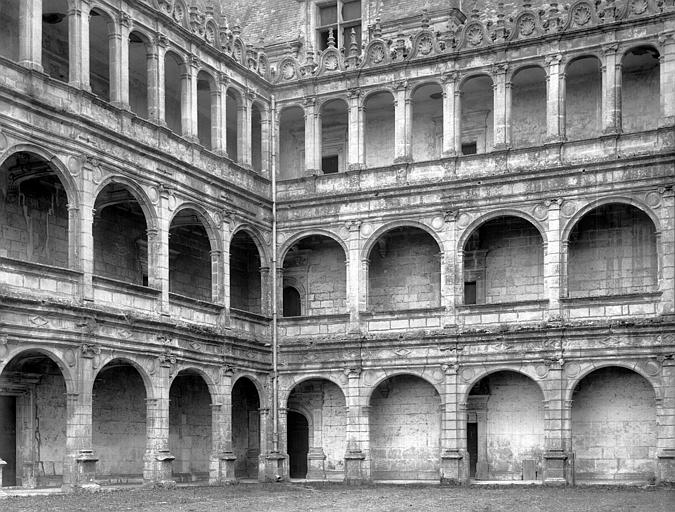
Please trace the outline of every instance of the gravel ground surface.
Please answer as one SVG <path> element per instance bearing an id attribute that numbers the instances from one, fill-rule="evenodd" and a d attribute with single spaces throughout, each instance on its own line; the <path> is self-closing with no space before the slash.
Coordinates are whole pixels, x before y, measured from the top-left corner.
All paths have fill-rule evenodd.
<path id="1" fill-rule="evenodd" d="M 50 512 L 96 512 L 115 511 L 180 512 L 317 511 L 357 511 L 361 512 L 382 511 L 392 512 L 397 511 L 517 512 L 524 511 L 614 512 L 629 511 L 652 512 L 675 512 L 675 489 L 594 487 L 586 488 L 545 488 L 539 486 L 482 488 L 468 487 L 391 486 L 381 485 L 350 487 L 339 485 L 270 484 L 266 485 L 238 485 L 218 488 L 196 487 L 167 490 L 130 489 L 77 494 L 27 497 L 10 497 L 0 501 L 0 511 L 15 512 L 41 511 Z"/>

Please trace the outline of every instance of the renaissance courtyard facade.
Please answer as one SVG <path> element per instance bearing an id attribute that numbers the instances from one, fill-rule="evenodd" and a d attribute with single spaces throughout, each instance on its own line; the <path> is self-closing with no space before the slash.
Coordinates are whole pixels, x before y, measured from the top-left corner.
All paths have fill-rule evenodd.
<path id="1" fill-rule="evenodd" d="M 0 7 L 0 461 L 3 486 L 40 487 L 203 481 L 215 484 L 245 479 L 422 480 L 462 483 L 474 480 L 527 480 L 553 484 L 675 481 L 675 4 L 673 0 L 535 1 L 476 2 L 388 0 L 254 0 L 223 2 L 168 0 L 3 0 Z"/>

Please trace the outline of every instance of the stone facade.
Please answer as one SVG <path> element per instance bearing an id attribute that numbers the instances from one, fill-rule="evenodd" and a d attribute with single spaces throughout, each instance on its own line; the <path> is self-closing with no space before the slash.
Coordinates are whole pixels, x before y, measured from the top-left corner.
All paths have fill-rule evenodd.
<path id="1" fill-rule="evenodd" d="M 578 0 L 570 3 L 428 1 L 423 11 L 415 0 L 335 0 L 343 16 L 321 24 L 324 2 L 291 0 L 214 2 L 171 0 L 4 0 L 0 6 L 0 417 L 0 468 L 3 486 L 84 488 L 114 483 L 230 482 L 237 479 L 432 480 L 455 484 L 476 480 L 529 480 L 561 485 L 587 481 L 675 482 L 675 172 L 675 5 L 672 0 Z"/>

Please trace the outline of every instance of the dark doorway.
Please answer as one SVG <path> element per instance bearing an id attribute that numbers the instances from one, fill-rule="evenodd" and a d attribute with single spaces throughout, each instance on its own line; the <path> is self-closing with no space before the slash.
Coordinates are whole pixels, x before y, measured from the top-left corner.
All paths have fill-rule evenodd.
<path id="1" fill-rule="evenodd" d="M 283 317 L 290 317 L 301 316 L 301 301 L 299 292 L 295 288 L 291 287 L 285 287 L 283 290 Z"/>
<path id="2" fill-rule="evenodd" d="M 13 396 L 0 396 L 0 459 L 4 460 L 7 464 L 3 467 L 2 474 L 2 487 L 16 486 L 16 398 Z"/>
<path id="3" fill-rule="evenodd" d="M 476 474 L 477 459 L 478 445 L 478 423 L 467 423 L 467 446 L 469 457 L 469 477 L 474 478 Z"/>
<path id="4" fill-rule="evenodd" d="M 290 478 L 305 478 L 307 474 L 307 458 L 309 447 L 309 434 L 308 421 L 303 415 L 289 410 L 288 415 L 288 447 Z"/>

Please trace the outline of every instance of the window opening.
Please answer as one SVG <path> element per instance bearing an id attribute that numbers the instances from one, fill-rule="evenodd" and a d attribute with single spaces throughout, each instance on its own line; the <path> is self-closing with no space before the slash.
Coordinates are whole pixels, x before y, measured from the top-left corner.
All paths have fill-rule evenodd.
<path id="1" fill-rule="evenodd" d="M 357 43 L 360 48 L 361 42 L 361 0 L 337 0 L 330 2 L 321 4 L 317 6 L 317 46 L 320 51 L 325 50 L 328 46 L 329 33 L 332 29 L 332 34 L 335 39 L 338 48 L 342 48 L 349 47 L 351 40 L 351 32 L 354 31 Z"/>
<path id="2" fill-rule="evenodd" d="M 477 143 L 478 142 L 475 141 L 467 143 L 462 143 L 461 149 L 463 155 L 468 155 L 477 154 Z"/>
<path id="3" fill-rule="evenodd" d="M 464 282 L 464 304 L 476 304 L 477 298 L 477 285 L 476 281 Z"/>
<path id="4" fill-rule="evenodd" d="M 338 173 L 339 167 L 339 162 L 338 155 L 331 155 L 322 157 L 322 169 L 324 174 Z"/>

